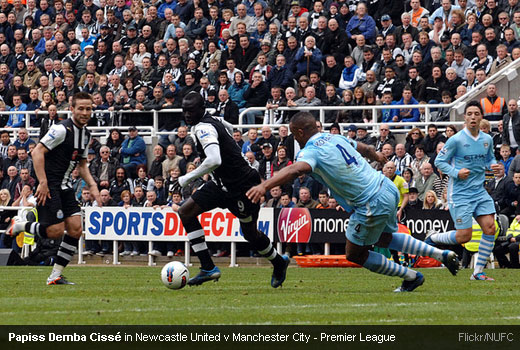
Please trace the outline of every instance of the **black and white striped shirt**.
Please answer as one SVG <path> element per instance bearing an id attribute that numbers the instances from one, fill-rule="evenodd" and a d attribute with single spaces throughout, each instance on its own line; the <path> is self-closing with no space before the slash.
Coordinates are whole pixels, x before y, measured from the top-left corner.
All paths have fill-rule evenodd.
<path id="1" fill-rule="evenodd" d="M 71 174 L 81 159 L 87 159 L 90 134 L 86 127 L 80 128 L 74 124 L 72 119 L 68 119 L 56 124 L 52 125 L 47 133 L 39 142 L 50 151 L 45 155 L 45 170 L 49 188 L 60 189 L 64 190 L 68 189 L 72 189 L 72 181 Z"/>

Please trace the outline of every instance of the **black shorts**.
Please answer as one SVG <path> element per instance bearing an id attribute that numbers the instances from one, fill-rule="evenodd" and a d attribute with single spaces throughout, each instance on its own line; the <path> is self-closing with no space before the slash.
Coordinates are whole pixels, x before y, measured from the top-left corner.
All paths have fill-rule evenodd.
<path id="1" fill-rule="evenodd" d="M 260 183 L 260 179 L 259 175 L 257 180 L 255 176 L 251 179 L 249 188 L 236 191 L 230 190 L 226 192 L 213 181 L 209 181 L 200 187 L 191 197 L 204 211 L 209 211 L 216 208 L 222 208 L 227 209 L 239 219 L 243 223 L 253 222 L 257 221 L 260 208 L 260 204 L 251 202 L 246 195 L 248 189 Z"/>
<path id="2" fill-rule="evenodd" d="M 49 188 L 51 199 L 47 198 L 45 205 L 37 207 L 38 211 L 39 222 L 51 225 L 57 224 L 63 222 L 68 217 L 81 214 L 81 208 L 79 203 L 76 198 L 73 190 L 65 190 Z"/>

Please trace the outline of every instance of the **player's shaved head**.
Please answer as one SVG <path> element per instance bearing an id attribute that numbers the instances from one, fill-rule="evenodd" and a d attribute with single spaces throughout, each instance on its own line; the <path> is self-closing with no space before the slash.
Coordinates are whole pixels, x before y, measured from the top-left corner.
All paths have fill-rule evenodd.
<path id="1" fill-rule="evenodd" d="M 319 132 L 316 123 L 316 119 L 311 113 L 307 112 L 299 112 L 291 118 L 290 127 L 291 131 L 294 135 L 295 140 L 299 143 L 300 147 L 303 148 L 310 137 Z"/>
<path id="2" fill-rule="evenodd" d="M 311 131 L 317 131 L 316 123 L 316 119 L 311 113 L 307 112 L 299 112 L 293 116 L 290 122 L 295 128 Z"/>
<path id="3" fill-rule="evenodd" d="M 188 94 L 183 98 L 182 103 L 183 115 L 188 125 L 193 125 L 197 124 L 204 115 L 205 111 L 204 104 L 204 100 L 202 96 L 198 93 L 193 91 Z"/>

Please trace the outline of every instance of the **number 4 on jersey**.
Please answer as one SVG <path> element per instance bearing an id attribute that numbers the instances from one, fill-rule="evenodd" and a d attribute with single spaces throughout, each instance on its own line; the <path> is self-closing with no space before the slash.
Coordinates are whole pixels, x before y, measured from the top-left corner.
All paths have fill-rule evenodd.
<path id="1" fill-rule="evenodd" d="M 343 147 L 339 144 L 336 145 L 336 146 L 340 151 L 347 164 L 348 165 L 349 165 L 353 164 L 358 165 L 358 163 L 355 157 L 350 155 L 344 147 Z"/>

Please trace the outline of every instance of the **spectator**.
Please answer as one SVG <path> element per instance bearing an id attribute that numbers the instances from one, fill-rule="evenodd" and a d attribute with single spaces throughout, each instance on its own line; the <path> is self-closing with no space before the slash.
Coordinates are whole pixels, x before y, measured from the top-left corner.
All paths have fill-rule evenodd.
<path id="1" fill-rule="evenodd" d="M 391 65 L 389 65 L 384 68 L 384 79 L 377 84 L 375 90 L 376 96 L 381 99 L 383 94 L 386 92 L 391 92 L 394 100 L 399 100 L 402 96 L 403 87 L 401 82 L 396 79 L 395 72 L 395 68 Z"/>
<path id="2" fill-rule="evenodd" d="M 329 203 L 330 198 L 328 193 L 327 190 L 323 190 L 321 191 L 320 191 L 318 199 L 319 204 L 316 207 L 316 209 L 333 209 Z"/>
<path id="3" fill-rule="evenodd" d="M 367 145 L 375 145 L 376 142 L 376 138 L 368 134 L 366 126 L 362 125 L 357 127 L 356 136 L 356 141 L 359 142 L 363 143 Z"/>
<path id="4" fill-rule="evenodd" d="M 503 115 L 507 113 L 507 106 L 506 101 L 503 97 L 497 96 L 497 90 L 495 84 L 492 83 L 487 86 L 486 92 L 487 96 L 481 99 L 480 103 L 484 112 L 484 118 L 490 121 L 494 121 L 501 120 Z"/>
<path id="5" fill-rule="evenodd" d="M 5 127 L 8 128 L 14 128 L 23 127 L 25 124 L 25 114 L 14 114 L 14 113 L 9 115 L 9 118 L 7 123 Z M 14 94 L 13 97 L 13 107 L 9 110 L 13 112 L 18 111 L 25 111 L 27 110 L 27 106 L 26 104 L 22 102 L 22 97 L 18 94 Z"/>
<path id="6" fill-rule="evenodd" d="M 292 85 L 292 79 L 293 75 L 289 65 L 286 64 L 285 56 L 280 54 L 276 56 L 276 64 L 270 71 L 267 76 L 267 80 L 266 81 L 268 88 L 272 88 L 278 86 L 284 89 Z"/>
<path id="7" fill-rule="evenodd" d="M 416 180 L 421 174 L 420 169 L 424 163 L 430 162 L 430 157 L 426 155 L 423 144 L 419 144 L 415 149 L 414 158 L 410 167 L 413 171 Z"/>
<path id="8" fill-rule="evenodd" d="M 507 47 L 505 45 L 501 44 L 497 46 L 496 50 L 497 54 L 497 58 L 494 60 L 490 69 L 490 75 L 493 75 L 500 70 L 505 67 L 510 63 L 512 62 L 511 56 L 508 53 Z M 514 34 L 509 34 L 512 35 L 514 38 Z M 513 30 L 509 30 L 509 32 L 511 31 Z"/>
<path id="9" fill-rule="evenodd" d="M 166 149 L 166 157 L 162 163 L 162 177 L 166 180 L 169 176 L 170 170 L 178 166 L 180 161 L 183 158 L 176 153 L 176 147 L 174 144 L 170 144 Z"/>
<path id="10" fill-rule="evenodd" d="M 440 209 L 442 205 L 437 196 L 433 190 L 429 190 L 425 193 L 422 210 Z"/>
<path id="11" fill-rule="evenodd" d="M 17 156 L 17 147 L 13 144 L 8 146 L 7 151 L 7 156 L 3 159 L 2 170 L 2 174 L 7 174 L 8 172 L 8 168 L 11 166 L 15 166 L 16 163 L 18 159 Z"/>
<path id="12" fill-rule="evenodd" d="M 99 157 L 96 157 L 90 164 L 89 169 L 92 176 L 95 181 L 100 189 L 108 189 L 110 184 L 114 179 L 116 169 L 118 165 L 116 160 L 110 156 L 110 148 L 106 146 L 102 146 L 99 151 Z"/>
<path id="13" fill-rule="evenodd" d="M 278 86 L 273 86 L 271 89 L 271 94 L 272 98 L 268 99 L 266 106 L 267 109 L 264 116 L 264 124 L 272 124 L 270 123 L 279 124 L 286 123 L 288 122 L 287 117 L 287 111 L 279 110 L 278 107 L 285 106 L 287 105 L 287 101 L 285 99 L 282 95 L 282 89 Z M 271 112 L 273 116 L 272 121 L 270 118 Z"/>
<path id="14" fill-rule="evenodd" d="M 246 108 L 252 107 L 256 107 L 265 106 L 268 99 L 268 95 L 267 84 L 263 80 L 263 75 L 259 72 L 254 72 L 253 75 L 253 81 L 249 87 L 244 93 L 244 97 L 247 101 L 246 104 Z M 263 121 L 263 111 L 253 111 L 246 113 L 245 119 L 247 124 L 254 124 L 257 117 L 262 117 Z"/>
<path id="15" fill-rule="evenodd" d="M 502 214 L 507 215 L 511 222 L 511 218 L 518 214 L 518 201 L 520 197 L 520 172 L 514 171 L 511 181 L 506 184 L 505 194 L 506 193 L 504 204 L 504 208 L 499 212 Z M 510 169 L 510 173 L 511 171 L 514 169 Z"/>
<path id="16" fill-rule="evenodd" d="M 408 204 L 409 198 L 409 193 L 408 195 L 409 190 L 408 185 L 404 179 L 400 176 L 396 174 L 396 166 L 391 160 L 384 165 L 383 170 L 383 174 L 390 179 L 391 179 L 398 189 L 400 194 L 400 200 L 398 204 L 397 219 L 401 220 L 403 212 Z"/>
<path id="17" fill-rule="evenodd" d="M 195 143 L 193 139 L 187 132 L 188 130 L 186 126 L 180 126 L 177 130 L 177 135 L 174 144 L 177 151 L 177 155 L 182 156 L 183 152 L 182 151 L 183 147 L 186 143 L 191 145 L 193 150 L 194 150 L 195 155 L 197 155 L 197 153 L 195 149 Z"/>
<path id="18" fill-rule="evenodd" d="M 246 105 L 247 101 L 244 97 L 246 91 L 249 89 L 250 85 L 244 80 L 243 72 L 239 71 L 234 74 L 234 80 L 228 90 L 229 97 L 239 109 L 244 109 Z"/>
<path id="19" fill-rule="evenodd" d="M 164 150 L 162 146 L 158 145 L 156 145 L 153 149 L 153 154 L 154 158 L 150 166 L 149 173 L 150 178 L 155 178 L 155 176 L 162 175 L 162 164 L 165 159 Z"/>
<path id="20" fill-rule="evenodd" d="M 262 157 L 259 162 L 259 167 L 258 171 L 262 179 L 266 180 L 271 178 L 273 165 L 277 161 L 274 153 L 272 144 L 266 141 L 261 147 L 262 153 Z"/>
<path id="21" fill-rule="evenodd" d="M 429 125 L 428 126 L 428 135 L 423 139 L 422 143 L 424 146 L 424 151 L 428 157 L 432 157 L 435 153 L 438 144 L 441 142 L 443 143 L 446 142 L 446 138 L 440 133 L 439 133 L 436 125 L 435 124 L 431 124 Z"/>
<path id="22" fill-rule="evenodd" d="M 394 114 L 392 118 L 392 122 L 396 123 L 401 122 L 417 122 L 420 120 L 419 115 L 419 110 L 415 108 L 403 108 L 399 109 L 394 109 Z M 402 89 L 402 98 L 394 104 L 397 105 L 419 105 L 418 101 L 412 96 L 412 92 L 411 87 L 407 86 Z"/>
<path id="23" fill-rule="evenodd" d="M 109 191 L 110 197 L 116 205 L 121 201 L 121 193 L 126 190 L 133 194 L 134 192 L 134 188 L 132 180 L 128 176 L 125 168 L 120 166 L 116 168 L 114 178 L 111 182 L 109 186 Z"/>
<path id="24" fill-rule="evenodd" d="M 433 173 L 433 169 L 430 163 L 426 161 L 421 164 L 420 169 L 420 176 L 416 180 L 415 185 L 418 191 L 419 195 L 418 197 L 420 201 L 424 201 L 427 191 L 433 190 L 433 182 L 439 177 Z"/>
<path id="25" fill-rule="evenodd" d="M 190 143 L 185 143 L 182 148 L 182 152 L 183 154 L 180 160 L 179 161 L 178 165 L 181 171 L 181 175 L 185 175 L 187 170 L 187 164 L 191 162 L 195 164 L 199 163 L 199 159 L 194 151 L 193 145 L 189 144 Z"/>
<path id="26" fill-rule="evenodd" d="M 287 147 L 281 145 L 277 147 L 276 160 L 273 162 L 272 167 L 271 176 L 276 172 L 282 169 L 287 166 L 292 164 L 292 161 L 288 157 Z"/>
<path id="27" fill-rule="evenodd" d="M 227 90 L 223 89 L 218 91 L 219 102 L 216 109 L 216 114 L 228 122 L 232 124 L 238 124 L 239 120 L 239 108 L 235 102 L 231 100 Z M 236 74 L 241 74 L 240 72 Z"/>
<path id="28" fill-rule="evenodd" d="M 410 167 L 413 160 L 412 156 L 406 152 L 405 145 L 401 143 L 395 145 L 395 154 L 392 158 L 391 161 L 395 164 L 396 168 L 396 173 L 400 175 L 402 175 L 403 174 L 405 169 Z"/>
<path id="29" fill-rule="evenodd" d="M 312 71 L 321 71 L 321 66 L 322 54 L 320 50 L 315 46 L 316 42 L 315 38 L 309 35 L 305 40 L 304 46 L 301 47 L 296 54 L 295 58 L 296 66 L 296 74 L 298 77 L 302 75 L 309 76 Z"/>
<path id="30" fill-rule="evenodd" d="M 1 189 L 5 189 L 9 190 L 10 198 L 14 198 L 15 196 L 16 191 L 16 187 L 19 181 L 20 181 L 20 177 L 18 175 L 18 169 L 14 166 L 10 166 L 7 170 L 7 175 L 2 182 L 1 187 Z"/>
<path id="31" fill-rule="evenodd" d="M 508 111 L 503 117 L 503 129 L 502 136 L 503 142 L 509 145 L 511 149 L 511 154 L 516 155 L 520 141 L 520 114 L 518 111 L 518 105 L 516 99 L 511 99 L 508 104 Z"/>
<path id="32" fill-rule="evenodd" d="M 128 138 L 124 140 L 121 146 L 120 152 L 122 159 L 121 164 L 129 174 L 130 178 L 135 178 L 135 170 L 138 165 L 147 163 L 146 154 L 146 146 L 144 140 L 138 135 L 138 131 L 136 127 L 132 126 L 128 129 L 129 134 Z"/>
<path id="33" fill-rule="evenodd" d="M 365 39 L 369 44 L 373 43 L 376 35 L 375 22 L 373 18 L 367 14 L 367 7 L 365 3 L 359 3 L 356 9 L 356 14 L 349 21 L 346 29 L 347 35 L 349 39 L 355 42 L 357 35 L 362 34 L 365 38 Z"/>
<path id="34" fill-rule="evenodd" d="M 271 144 L 273 151 L 278 145 L 278 139 L 272 133 L 271 127 L 265 126 L 261 128 L 261 135 L 263 135 L 259 138 L 251 145 L 250 150 L 254 152 L 256 152 L 257 156 L 261 150 L 262 152 L 265 145 L 265 143 L 267 143 Z"/>
<path id="35" fill-rule="evenodd" d="M 9 131 L 5 130 L 4 130 L 0 132 L 0 155 L 2 160 L 6 158 L 8 153 L 8 148 L 11 144 L 10 136 Z"/>
<path id="36" fill-rule="evenodd" d="M 362 72 L 360 68 L 354 64 L 354 60 L 351 56 L 347 56 L 344 60 L 345 67 L 342 72 L 340 80 L 338 85 L 340 90 L 347 90 L 345 89 L 353 90 L 358 84 L 361 78 Z"/>
<path id="37" fill-rule="evenodd" d="M 420 0 L 411 0 L 410 3 L 411 11 L 407 12 L 410 14 L 411 20 L 411 25 L 415 27 L 418 27 L 420 18 L 427 17 L 429 16 L 429 10 L 421 6 Z"/>
<path id="38" fill-rule="evenodd" d="M 476 48 L 476 56 L 478 57 L 473 58 L 470 62 L 470 68 L 474 69 L 476 71 L 479 69 L 483 69 L 486 74 L 489 74 L 493 61 L 493 60 L 492 56 L 488 55 L 488 51 L 487 47 L 483 44 L 479 44 Z"/>
<path id="39" fill-rule="evenodd" d="M 451 65 L 452 68 L 454 68 L 458 77 L 464 80 L 467 80 L 467 69 L 470 68 L 470 62 L 466 57 L 465 59 L 465 54 L 463 50 L 461 49 L 456 49 L 454 52 L 454 60 Z"/>
<path id="40" fill-rule="evenodd" d="M 493 251 L 499 263 L 500 267 L 505 268 L 513 268 L 517 269 L 520 268 L 519 257 L 519 246 L 520 242 L 519 231 L 519 218 L 515 217 L 505 235 L 504 240 L 496 243 Z M 509 253 L 509 260 L 505 255 Z"/>
<path id="41" fill-rule="evenodd" d="M 255 155 L 252 151 L 249 151 L 245 153 L 246 159 L 251 167 L 252 167 L 258 171 L 259 167 L 259 162 L 256 160 Z"/>
<path id="42" fill-rule="evenodd" d="M 442 99 L 442 93 L 446 88 L 446 80 L 442 74 L 442 70 L 440 66 L 433 66 L 431 73 L 431 77 L 426 80 L 425 97 L 426 101 L 431 104 L 435 104 L 439 103 Z"/>
<path id="43" fill-rule="evenodd" d="M 26 149 L 22 147 L 18 147 L 17 152 L 18 160 L 16 161 L 15 166 L 17 168 L 18 172 L 22 169 L 27 169 L 29 170 L 29 174 L 34 175 L 34 169 L 32 159 L 30 158 Z"/>
<path id="44" fill-rule="evenodd" d="M 271 198 L 266 202 L 264 207 L 271 208 L 275 208 L 279 207 L 282 193 L 281 187 L 279 186 L 275 186 L 270 190 L 270 194 Z"/>
<path id="45" fill-rule="evenodd" d="M 372 70 L 368 70 L 365 75 L 366 79 L 366 80 L 361 86 L 361 87 L 364 91 L 365 95 L 370 92 L 375 94 L 375 88 L 377 87 L 378 83 L 375 72 Z"/>
<path id="46" fill-rule="evenodd" d="M 508 172 L 513 159 L 511 155 L 511 150 L 509 145 L 506 144 L 502 144 L 500 148 L 500 157 L 499 162 L 503 164 L 505 173 L 507 173 Z"/>

